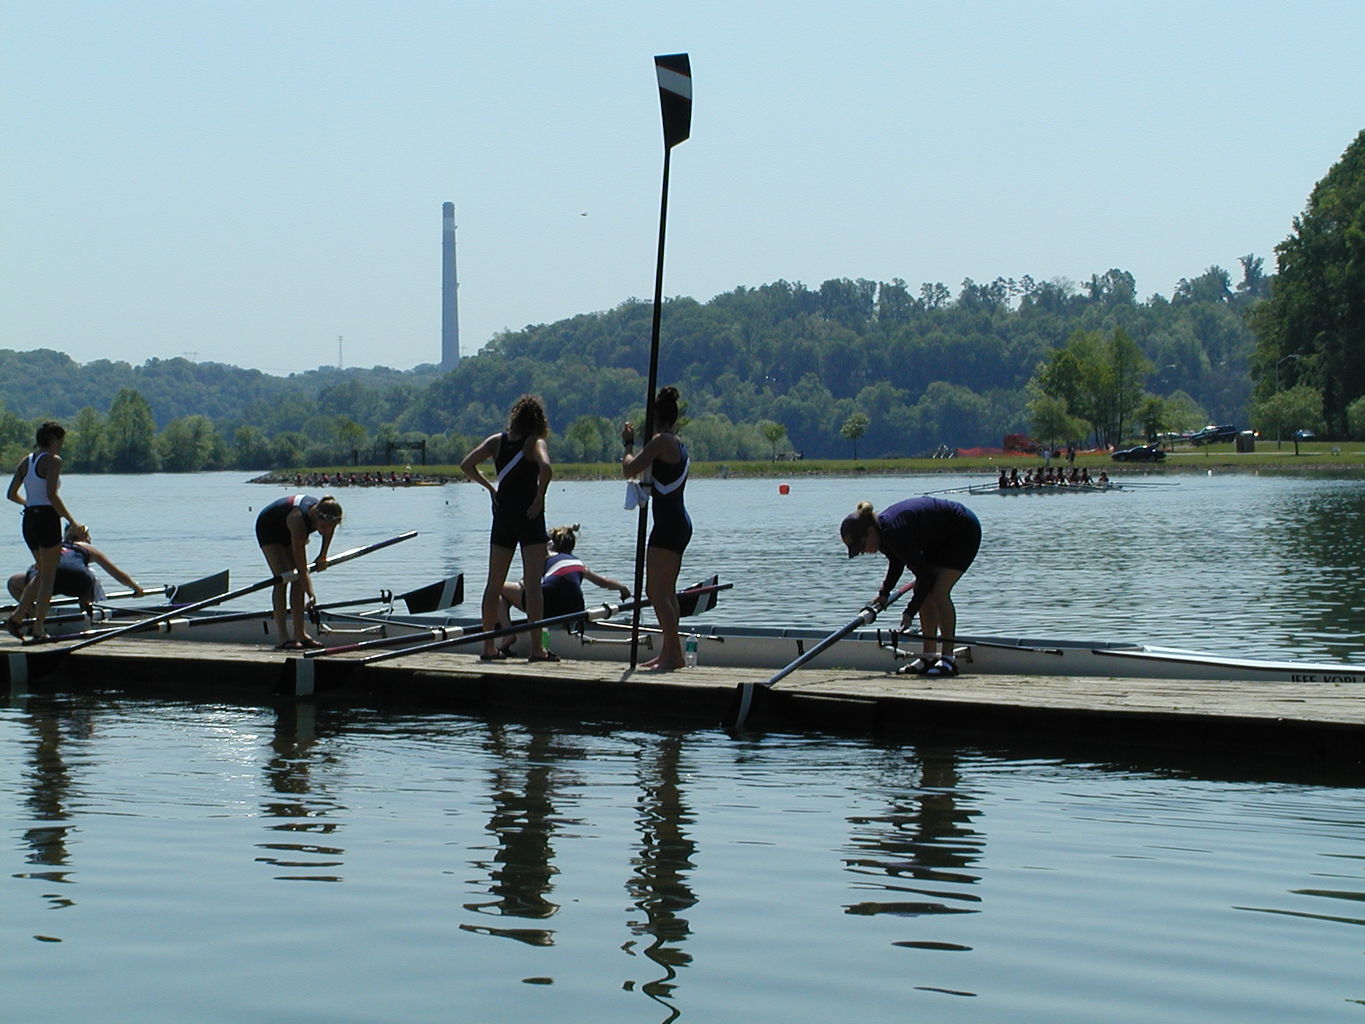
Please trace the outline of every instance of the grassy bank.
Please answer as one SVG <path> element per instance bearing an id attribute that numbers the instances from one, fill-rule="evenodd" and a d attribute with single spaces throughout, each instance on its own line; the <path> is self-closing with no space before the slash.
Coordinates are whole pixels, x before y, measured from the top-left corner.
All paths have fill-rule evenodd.
<path id="1" fill-rule="evenodd" d="M 1264 473 L 1288 473 L 1365 474 L 1365 442 L 1300 442 L 1297 453 L 1292 442 L 1286 442 L 1278 450 L 1273 442 L 1260 441 L 1253 452 L 1236 452 L 1232 444 L 1177 448 L 1161 463 L 1116 463 L 1105 453 L 1078 453 L 1075 465 L 1089 468 L 1093 476 L 1102 468 L 1112 477 L 1135 475 L 1162 475 L 1215 470 Z M 723 462 L 693 462 L 690 472 L 692 476 L 735 478 L 793 478 L 812 475 L 893 475 L 935 473 L 997 473 L 1001 467 L 1024 469 L 1042 464 L 1041 458 L 1012 456 L 977 456 L 935 460 L 931 458 Z M 329 477 L 389 473 L 393 466 L 363 466 L 319 467 L 262 475 L 261 482 L 287 483 L 326 473 Z M 560 480 L 619 479 L 619 469 L 615 463 L 555 463 L 555 476 Z M 455 482 L 465 479 L 457 466 L 412 467 L 426 478 Z"/>

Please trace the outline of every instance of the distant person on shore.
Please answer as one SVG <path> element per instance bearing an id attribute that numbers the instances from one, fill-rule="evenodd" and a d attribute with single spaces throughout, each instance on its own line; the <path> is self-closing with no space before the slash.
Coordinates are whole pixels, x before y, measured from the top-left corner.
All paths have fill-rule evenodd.
<path id="1" fill-rule="evenodd" d="M 617 580 L 596 573 L 574 555 L 579 524 L 555 527 L 549 531 L 549 552 L 541 582 L 543 597 L 543 617 L 550 618 L 567 615 L 586 609 L 582 586 L 584 578 L 604 589 L 616 589 L 623 602 L 630 597 L 630 588 Z M 499 621 L 509 624 L 511 607 L 525 611 L 525 581 L 503 583 Z M 500 649 L 509 657 L 517 637 L 512 637 Z"/>
<path id="2" fill-rule="evenodd" d="M 316 602 L 307 553 L 308 536 L 316 531 L 321 538 L 321 546 L 313 572 L 325 571 L 327 556 L 335 531 L 342 522 L 343 510 L 335 498 L 329 495 L 320 498 L 303 493 L 278 499 L 263 508 L 258 515 L 255 526 L 256 538 L 272 574 L 282 577 L 297 570 L 292 580 L 282 580 L 274 584 L 272 591 L 272 608 L 278 650 L 295 650 L 325 646 L 306 632 L 305 621 L 306 606 Z M 286 620 L 286 582 L 290 588 L 288 608 L 292 613 L 293 634 L 291 639 Z"/>
<path id="3" fill-rule="evenodd" d="M 91 537 L 86 525 L 72 524 L 66 528 L 60 550 L 59 561 L 54 580 L 53 593 L 77 598 L 83 611 L 90 613 L 95 602 L 104 600 L 105 594 L 100 579 L 89 569 L 92 561 L 106 570 L 111 576 L 132 589 L 139 597 L 145 592 L 138 583 L 91 543 Z M 22 594 L 28 583 L 36 577 L 38 571 L 35 563 L 24 573 L 13 574 L 8 581 L 9 592 L 16 601 L 22 599 Z"/>
<path id="4" fill-rule="evenodd" d="M 23 506 L 22 536 L 33 556 L 36 572 L 32 580 L 26 583 L 17 606 L 4 627 L 16 638 L 22 638 L 22 626 L 29 612 L 33 613 L 32 638 L 36 643 L 50 640 L 45 630 L 46 618 L 61 557 L 62 518 L 75 525 L 75 521 L 59 496 L 61 461 L 60 453 L 66 432 L 58 422 L 46 421 L 37 429 L 35 450 L 18 463 L 8 490 L 8 499 Z"/>
<path id="5" fill-rule="evenodd" d="M 546 567 L 548 536 L 545 523 L 545 497 L 553 472 L 547 447 L 548 421 L 540 398 L 525 393 L 511 407 L 506 430 L 485 439 L 465 456 L 460 467 L 468 478 L 486 488 L 492 497 L 492 519 L 487 580 L 481 604 L 482 625 L 485 632 L 499 628 L 503 589 L 514 553 L 521 548 L 524 587 L 523 601 L 528 620 L 544 618 L 544 601 L 541 582 Z M 558 656 L 544 649 L 540 630 L 531 630 L 529 661 L 559 661 Z M 487 637 L 481 659 L 487 661 L 507 658 L 508 653 Z M 496 482 L 488 481 L 478 466 L 491 458 L 495 464 Z"/>
<path id="6" fill-rule="evenodd" d="M 685 666 L 679 630 L 680 610 L 676 592 L 682 558 L 694 530 L 685 506 L 684 491 L 690 464 L 686 448 L 676 433 L 680 413 L 678 389 L 670 386 L 660 390 L 654 400 L 653 411 L 654 432 L 638 455 L 634 454 L 635 433 L 631 422 L 624 423 L 621 434 L 624 450 L 622 465 L 623 476 L 629 479 L 648 474 L 652 505 L 653 527 L 646 546 L 646 595 L 652 604 L 662 632 L 661 648 L 658 656 L 642 664 L 643 668 L 667 672 Z"/>
<path id="7" fill-rule="evenodd" d="M 871 604 L 874 608 L 883 609 L 906 566 L 914 573 L 914 593 L 902 616 L 900 630 L 908 632 L 916 612 L 921 614 L 922 654 L 898 670 L 902 675 L 951 676 L 959 674 L 954 655 L 957 615 L 951 596 L 952 588 L 975 559 L 981 540 L 981 526 L 975 514 L 961 503 L 930 497 L 920 497 L 897 502 L 877 514 L 866 500 L 842 521 L 840 531 L 850 559 L 860 554 L 882 552 L 890 563 L 881 587 Z"/>

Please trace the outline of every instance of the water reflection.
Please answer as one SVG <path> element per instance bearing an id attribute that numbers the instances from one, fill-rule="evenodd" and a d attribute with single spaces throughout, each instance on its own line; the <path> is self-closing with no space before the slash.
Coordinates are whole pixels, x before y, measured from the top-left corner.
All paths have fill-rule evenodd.
<path id="1" fill-rule="evenodd" d="M 944 747 L 920 746 L 914 760 L 919 776 L 885 792 L 889 807 L 883 814 L 849 816 L 851 846 L 858 852 L 844 861 L 850 872 L 859 877 L 859 888 L 871 890 L 884 898 L 864 900 L 844 908 L 851 915 L 891 915 L 914 918 L 978 912 L 982 896 L 964 890 L 979 883 L 981 877 L 971 869 L 980 857 L 985 838 L 971 824 L 979 814 L 959 785 L 956 750 Z M 895 945 L 928 948 L 966 949 L 955 944 L 906 940 Z M 888 769 L 888 778 L 893 779 L 904 770 Z"/>
<path id="2" fill-rule="evenodd" d="M 560 907 L 549 898 L 557 870 L 553 865 L 554 849 L 551 840 L 558 827 L 552 797 L 557 755 L 554 734 L 543 728 L 527 730 L 500 723 L 491 723 L 485 744 L 494 761 L 489 780 L 492 812 L 485 830 L 497 841 L 492 860 L 476 859 L 472 864 L 489 873 L 494 900 L 465 904 L 465 909 L 484 915 L 543 922 L 554 916 Z M 549 927 L 515 927 L 462 924 L 462 930 L 514 939 L 535 946 L 552 946 L 555 932 Z"/>
<path id="3" fill-rule="evenodd" d="M 335 757 L 319 747 L 310 707 L 283 709 L 277 716 L 269 755 L 262 767 L 267 795 L 260 808 L 268 819 L 283 819 L 265 827 L 281 835 L 278 840 L 256 844 L 268 853 L 255 859 L 287 873 L 274 875 L 280 881 L 340 882 L 343 877 L 329 870 L 342 867 L 345 850 L 334 842 L 341 829 L 346 806 L 326 798 L 325 790 L 315 785 L 313 775 L 317 767 L 332 763 Z"/>
<path id="4" fill-rule="evenodd" d="M 16 873 L 15 877 L 63 885 L 73 885 L 68 841 L 73 831 L 68 807 L 73 786 L 72 774 L 63 748 L 68 739 L 84 740 L 90 736 L 92 729 L 88 715 L 62 704 L 43 700 L 32 700 L 23 722 L 33 739 L 27 774 L 30 784 L 24 802 L 33 821 L 21 833 L 26 848 L 25 859 L 35 870 Z M 71 893 L 43 893 L 51 909 L 65 909 L 76 905 Z M 54 936 L 35 936 L 43 941 L 62 941 Z"/>
<path id="5" fill-rule="evenodd" d="M 637 815 L 635 827 L 640 839 L 640 850 L 632 859 L 633 874 L 625 886 L 641 916 L 627 922 L 632 934 L 649 938 L 642 953 L 665 971 L 662 976 L 644 983 L 641 990 L 668 1010 L 667 1022 L 676 1019 L 682 1012 L 668 1001 L 674 994 L 678 969 L 691 965 L 692 957 L 680 947 L 691 933 L 690 923 L 683 913 L 698 902 L 688 882 L 697 846 L 685 828 L 695 822 L 683 798 L 680 767 L 684 734 L 665 734 L 639 752 Z M 632 940 L 625 948 L 633 952 L 635 944 Z"/>

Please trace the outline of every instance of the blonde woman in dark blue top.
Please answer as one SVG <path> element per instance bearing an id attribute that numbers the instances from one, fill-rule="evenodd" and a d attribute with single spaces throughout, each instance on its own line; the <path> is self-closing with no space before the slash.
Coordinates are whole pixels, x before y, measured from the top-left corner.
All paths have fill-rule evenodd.
<path id="1" fill-rule="evenodd" d="M 528 622 L 545 617 L 541 582 L 547 557 L 548 535 L 545 522 L 545 497 L 553 473 L 547 446 L 548 420 L 539 397 L 527 394 L 520 397 L 510 411 L 507 430 L 490 436 L 468 453 L 460 464 L 467 477 L 489 490 L 493 503 L 488 576 L 481 604 L 482 625 L 485 632 L 498 628 L 502 590 L 514 555 L 520 546 L 525 584 L 524 600 Z M 531 630 L 531 661 L 559 661 L 559 657 L 544 649 L 540 630 Z M 498 648 L 491 637 L 484 642 L 482 660 L 491 661 L 509 657 L 506 651 Z M 496 472 L 496 482 L 487 480 L 478 465 L 492 458 Z"/>
<path id="2" fill-rule="evenodd" d="M 902 675 L 953 676 L 958 674 L 954 653 L 957 618 L 951 594 L 954 585 L 974 561 L 981 542 L 981 525 L 973 512 L 960 503 L 927 496 L 900 501 L 875 514 L 870 502 L 859 502 L 855 511 L 844 518 L 840 532 L 850 558 L 865 553 L 883 553 L 889 564 L 881 587 L 871 606 L 884 609 L 893 589 L 907 566 L 916 578 L 913 595 L 902 616 L 901 630 L 908 630 L 917 610 L 921 616 L 922 654 L 899 670 Z"/>
<path id="3" fill-rule="evenodd" d="M 677 388 L 665 387 L 659 391 L 653 406 L 655 432 L 638 455 L 634 454 L 634 427 L 627 421 L 621 435 L 625 451 L 622 463 L 623 475 L 628 479 L 647 474 L 651 479 L 651 497 L 653 525 L 646 547 L 646 594 L 654 609 L 662 634 L 660 654 L 643 664 L 641 668 L 666 671 L 682 668 L 685 664 L 679 632 L 680 610 L 676 592 L 683 554 L 692 536 L 692 523 L 685 507 L 684 490 L 690 465 L 687 449 L 675 432 L 680 413 Z"/>

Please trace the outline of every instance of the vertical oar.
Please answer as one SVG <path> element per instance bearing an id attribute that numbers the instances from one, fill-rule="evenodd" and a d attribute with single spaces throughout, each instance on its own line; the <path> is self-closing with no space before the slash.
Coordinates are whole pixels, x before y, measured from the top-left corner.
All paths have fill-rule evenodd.
<path id="1" fill-rule="evenodd" d="M 658 359 L 660 337 L 664 262 L 671 149 L 690 136 L 692 96 L 690 62 L 688 54 L 655 56 L 664 138 L 664 153 L 650 354 L 642 447 L 647 444 L 653 433 L 653 407 L 657 383 Z M 642 590 L 644 577 L 644 556 L 649 509 L 647 503 L 640 506 L 638 513 L 634 590 L 637 601 L 633 614 L 629 664 L 632 669 L 637 665 Z"/>

